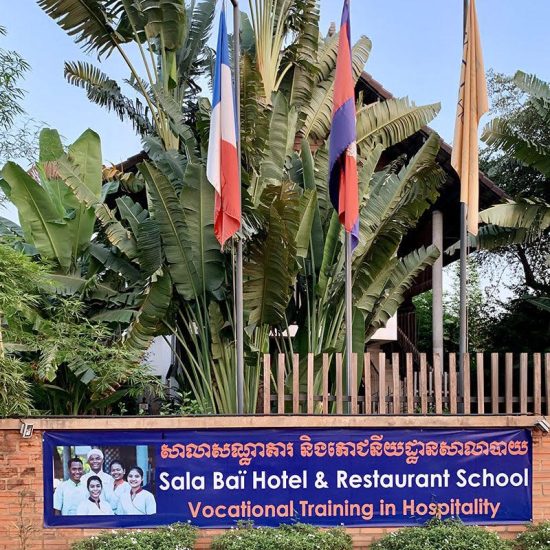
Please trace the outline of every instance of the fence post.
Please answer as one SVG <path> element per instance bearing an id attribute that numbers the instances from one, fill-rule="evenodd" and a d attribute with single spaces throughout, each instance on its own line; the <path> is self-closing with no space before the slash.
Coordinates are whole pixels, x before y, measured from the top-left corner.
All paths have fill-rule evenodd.
<path id="1" fill-rule="evenodd" d="M 492 414 L 498 414 L 499 410 L 499 378 L 498 374 L 499 358 L 499 353 L 491 353 L 491 386 Z"/>
<path id="2" fill-rule="evenodd" d="M 278 357 L 277 387 L 277 401 L 278 405 L 277 410 L 278 414 L 284 414 L 285 410 L 285 354 L 279 354 Z"/>
<path id="3" fill-rule="evenodd" d="M 364 411 L 366 415 L 370 415 L 372 412 L 371 373 L 371 355 L 369 351 L 364 354 L 364 399 L 365 397 L 364 406 Z"/>
<path id="4" fill-rule="evenodd" d="M 314 357 L 313 353 L 309 353 L 307 360 L 307 414 L 313 414 L 314 410 Z"/>
<path id="5" fill-rule="evenodd" d="M 271 356 L 268 354 L 264 354 L 263 384 L 263 406 L 264 414 L 271 414 Z"/>
<path id="6" fill-rule="evenodd" d="M 433 357 L 434 371 L 434 381 L 435 403 L 435 413 L 439 415 L 443 413 L 442 400 L 442 359 L 440 353 L 435 352 Z"/>
<path id="7" fill-rule="evenodd" d="M 484 414 L 485 410 L 484 395 L 484 353 L 477 353 L 476 357 L 477 359 L 477 392 L 478 408 L 477 410 L 478 414 Z"/>
<path id="8" fill-rule="evenodd" d="M 383 352 L 379 352 L 379 359 L 378 372 L 379 376 L 378 381 L 379 407 L 379 414 L 386 414 L 385 385 L 385 372 L 386 354 Z"/>
<path id="9" fill-rule="evenodd" d="M 393 414 L 401 414 L 400 391 L 399 363 L 399 353 L 392 353 L 392 370 L 393 392 Z"/>

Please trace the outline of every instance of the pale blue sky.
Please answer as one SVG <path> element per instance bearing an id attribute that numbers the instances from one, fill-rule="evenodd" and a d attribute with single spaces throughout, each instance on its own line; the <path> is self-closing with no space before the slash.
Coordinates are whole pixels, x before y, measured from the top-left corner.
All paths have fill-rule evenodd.
<path id="1" fill-rule="evenodd" d="M 463 0 L 351 0 L 352 38 L 365 34 L 374 42 L 371 56 L 365 68 L 396 96 L 407 95 L 418 104 L 442 101 L 442 111 L 432 125 L 449 143 L 452 139 L 460 62 Z M 85 55 L 59 27 L 41 11 L 34 0 L 0 0 L 0 24 L 7 28 L 9 36 L 0 39 L 1 47 L 17 49 L 33 67 L 23 84 L 28 93 L 24 105 L 29 115 L 58 129 L 69 143 L 88 127 L 97 131 L 102 138 L 104 163 L 117 163 L 140 150 L 140 144 L 130 125 L 119 122 L 117 116 L 89 103 L 83 90 L 70 86 L 63 78 L 63 61 L 86 59 L 96 64 L 94 57 Z M 550 18 L 550 0 L 476 0 L 486 68 L 511 74 L 518 69 L 534 73 L 546 80 L 550 80 L 550 34 L 547 29 Z M 339 24 L 342 0 L 321 0 L 321 26 L 325 31 L 332 20 Z M 109 59 L 102 61 L 101 69 L 119 80 L 128 75 L 125 66 L 115 52 Z M 246 8 L 249 2 L 241 0 Z"/>

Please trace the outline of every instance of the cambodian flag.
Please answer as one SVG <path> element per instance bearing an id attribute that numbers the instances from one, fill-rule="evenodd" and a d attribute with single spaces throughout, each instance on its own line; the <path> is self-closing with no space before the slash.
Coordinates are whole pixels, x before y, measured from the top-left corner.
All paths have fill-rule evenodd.
<path id="1" fill-rule="evenodd" d="M 352 72 L 352 56 L 350 34 L 350 13 L 349 0 L 344 0 L 337 58 L 332 113 L 332 124 L 329 145 L 329 189 L 331 201 L 339 216 L 340 221 L 344 226 L 346 231 L 351 233 L 352 249 L 356 246 L 358 239 L 359 205 L 358 178 L 356 154 L 356 115 L 355 106 L 354 83 Z"/>
<path id="2" fill-rule="evenodd" d="M 225 7 L 221 9 L 215 67 L 211 121 L 207 162 L 207 177 L 216 190 L 214 220 L 214 228 L 216 237 L 222 246 L 240 227 L 241 221 L 241 206 L 239 172 L 238 168 L 237 135 L 234 97 L 230 65 L 227 30 L 225 18 Z"/>

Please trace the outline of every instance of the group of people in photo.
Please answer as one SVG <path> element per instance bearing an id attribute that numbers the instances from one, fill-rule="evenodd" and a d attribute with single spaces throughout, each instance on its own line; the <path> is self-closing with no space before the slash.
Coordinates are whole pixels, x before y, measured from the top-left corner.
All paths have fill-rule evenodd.
<path id="1" fill-rule="evenodd" d="M 57 515 L 69 516 L 94 515 L 148 515 L 156 513 L 156 502 L 152 493 L 143 488 L 144 476 L 143 468 L 136 466 L 131 466 L 127 472 L 124 464 L 116 460 L 110 463 L 110 473 L 103 471 L 104 459 L 103 451 L 93 448 L 87 454 L 87 462 L 90 468 L 89 473 L 84 473 L 84 465 L 81 459 L 77 457 L 70 458 L 68 462 L 69 478 L 61 483 L 55 490 L 53 498 L 53 507 Z"/>

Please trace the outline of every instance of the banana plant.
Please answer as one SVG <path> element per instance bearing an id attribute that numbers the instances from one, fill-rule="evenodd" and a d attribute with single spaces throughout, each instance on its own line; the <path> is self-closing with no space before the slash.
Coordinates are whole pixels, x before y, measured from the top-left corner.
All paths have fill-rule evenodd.
<path id="1" fill-rule="evenodd" d="M 547 231 L 550 226 L 550 206 L 540 199 L 534 197 L 507 201 L 503 204 L 492 207 L 480 213 L 481 221 L 491 225 L 482 231 L 479 244 L 484 247 L 493 247 L 510 242 L 516 243 L 529 241 Z M 482 138 L 487 144 L 513 156 L 518 162 L 535 169 L 546 178 L 550 178 L 550 147 L 542 141 L 527 140 L 510 126 L 505 120 L 496 117 L 484 129 Z M 550 84 L 541 80 L 534 75 L 529 75 L 519 70 L 513 80 L 514 84 L 528 95 L 528 100 L 544 122 L 550 118 Z M 496 239 L 497 234 L 503 238 Z M 504 229 L 497 231 L 496 227 Z"/>
<path id="2" fill-rule="evenodd" d="M 68 65 L 65 70 L 70 81 L 85 88 L 91 99 L 132 120 L 143 136 L 149 159 L 140 165 L 136 180 L 146 190 L 146 199 L 137 202 L 122 184 L 115 210 L 69 173 L 70 164 L 60 163 L 69 188 L 84 207 L 92 210 L 111 253 L 138 272 L 124 271 L 146 283 L 137 291 L 142 308 L 135 310 L 124 338 L 128 345 L 144 349 L 154 334 L 174 334 L 177 340 L 175 373 L 191 389 L 203 412 L 234 412 L 235 378 L 232 251 L 219 249 L 212 233 L 213 189 L 206 180 L 204 167 L 209 115 L 208 102 L 190 97 L 196 75 L 206 72 L 208 56 L 204 49 L 216 2 L 208 0 L 185 8 L 183 0 L 135 0 L 75 2 L 71 0 L 39 0 L 39 4 L 86 48 L 104 56 L 115 50 L 126 59 L 125 44 L 134 41 L 142 58 L 143 76 L 129 62 L 131 81 L 147 108 L 124 97 L 114 81 L 90 65 Z M 246 411 L 255 411 L 262 354 L 276 346 L 282 351 L 318 354 L 343 350 L 343 232 L 328 201 L 328 160 L 327 139 L 330 127 L 338 35 L 319 36 L 317 0 L 261 0 L 251 5 L 252 22 L 242 13 L 241 107 L 245 308 Z M 393 99 L 371 106 L 359 105 L 357 119 L 361 192 L 361 243 L 354 254 L 355 346 L 363 346 L 366 339 L 394 313 L 413 278 L 435 259 L 436 251 L 422 249 L 400 258 L 400 240 L 435 198 L 442 174 L 434 165 L 439 140 L 433 135 L 413 159 L 400 159 L 384 170 L 376 172 L 382 151 L 416 132 L 436 115 L 439 105 L 416 106 L 405 99 Z M 370 52 L 370 40 L 362 36 L 353 49 L 353 75 L 358 79 Z M 292 324 L 299 325 L 296 338 L 286 337 Z M 124 306 L 119 314 L 126 317 L 132 308 Z M 94 248 L 95 261 L 106 251 Z M 114 258 L 102 265 L 116 266 Z"/>
<path id="3" fill-rule="evenodd" d="M 157 134 L 167 150 L 178 150 L 181 137 L 178 131 L 178 123 L 184 116 L 182 106 L 199 88 L 197 79 L 210 65 L 210 56 L 207 44 L 216 4 L 215 0 L 192 1 L 188 7 L 184 0 L 88 0 L 84 2 L 73 0 L 39 0 L 38 5 L 88 53 L 94 52 L 99 58 L 110 56 L 114 51 L 122 58 L 130 73 L 128 82 L 137 98 L 131 99 L 123 93 L 122 87 L 99 68 L 87 62 L 66 62 L 64 74 L 70 83 L 85 90 L 90 100 L 114 112 L 122 119 L 130 120 L 139 134 L 143 136 L 153 133 Z M 140 65 L 133 62 L 127 48 L 130 43 L 137 47 Z"/>
<path id="4" fill-rule="evenodd" d="M 40 152 L 39 160 L 29 173 L 13 162 L 8 162 L 2 170 L 2 188 L 7 197 L 17 207 L 24 241 L 33 244 L 37 251 L 44 259 L 53 262 L 60 274 L 74 274 L 78 269 L 78 260 L 88 247 L 93 233 L 95 218 L 93 210 L 80 203 L 60 175 L 57 159 L 65 154 L 59 135 L 56 130 L 44 129 L 40 134 L 39 144 Z M 99 202 L 102 188 L 101 171 L 101 154 L 98 135 L 88 130 L 77 139 L 68 149 L 68 154 L 73 160 L 74 176 L 80 178 L 90 194 Z"/>
<path id="5" fill-rule="evenodd" d="M 525 258 L 526 254 L 523 245 L 537 242 L 548 236 L 550 225 L 550 204 L 538 197 L 517 197 L 480 212 L 480 218 L 486 225 L 481 227 L 478 236 L 471 241 L 472 246 L 491 250 L 509 245 L 515 245 L 520 256 Z M 504 118 L 494 118 L 484 129 L 482 139 L 490 146 L 503 153 L 512 157 L 520 164 L 535 169 L 546 182 L 550 176 L 550 148 L 544 131 L 532 132 L 532 137 L 528 138 Z M 513 83 L 527 95 L 527 107 L 531 108 L 542 125 L 546 125 L 550 117 L 550 84 L 533 75 L 518 71 L 513 79 Z M 539 295 L 527 299 L 542 309 L 548 309 L 548 285 L 533 285 Z"/>

